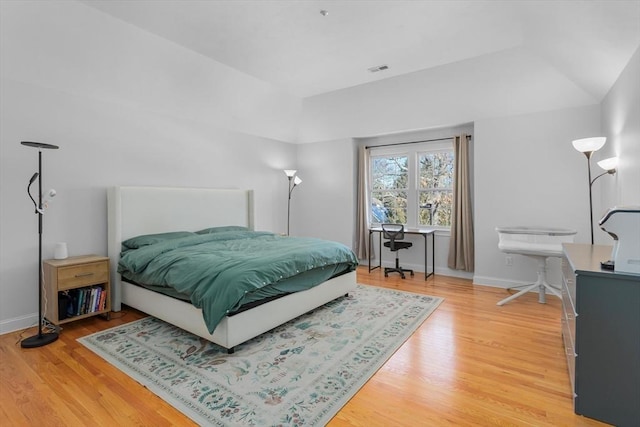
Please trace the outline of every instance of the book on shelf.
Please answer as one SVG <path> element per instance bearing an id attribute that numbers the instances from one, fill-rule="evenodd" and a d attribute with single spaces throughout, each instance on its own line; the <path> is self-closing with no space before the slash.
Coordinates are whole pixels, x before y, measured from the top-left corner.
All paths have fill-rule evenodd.
<path id="1" fill-rule="evenodd" d="M 107 293 L 103 288 L 102 291 L 100 295 L 99 304 L 99 310 L 97 311 L 101 311 L 106 309 L 106 301 Z"/>
<path id="2" fill-rule="evenodd" d="M 84 301 L 84 296 L 85 294 L 82 289 L 77 289 L 78 297 L 78 302 L 76 307 L 76 316 L 83 314 L 81 313 Z"/>
<path id="3" fill-rule="evenodd" d="M 91 295 L 91 288 L 87 289 L 86 288 L 82 290 L 84 295 L 83 298 L 83 303 L 81 309 L 81 314 L 85 314 L 87 313 Z"/>
<path id="4" fill-rule="evenodd" d="M 88 287 L 72 289 L 68 291 L 64 291 L 69 295 L 69 305 L 67 309 L 67 317 L 79 316 L 104 310 L 106 307 L 106 303 L 107 293 L 103 286 L 97 285 Z"/>
<path id="5" fill-rule="evenodd" d="M 89 306 L 87 312 L 95 312 L 96 310 L 96 304 L 95 304 L 98 291 L 98 289 L 96 288 L 92 288 L 90 292 L 91 296 Z"/>

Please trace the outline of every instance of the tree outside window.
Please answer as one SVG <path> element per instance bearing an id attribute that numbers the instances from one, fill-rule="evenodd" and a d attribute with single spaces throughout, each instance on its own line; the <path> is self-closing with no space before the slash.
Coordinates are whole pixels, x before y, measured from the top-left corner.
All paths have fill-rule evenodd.
<path id="1" fill-rule="evenodd" d="M 408 176 L 409 170 L 407 156 L 386 156 L 384 157 L 373 157 L 371 160 L 372 197 L 371 222 L 376 223 L 398 223 L 405 224 L 407 220 L 407 210 L 408 206 L 407 202 Z"/>
<path id="2" fill-rule="evenodd" d="M 454 156 L 453 151 L 442 151 L 419 154 L 419 210 L 418 221 L 419 225 L 451 226 L 451 220 L 453 201 L 453 188 Z"/>
<path id="3" fill-rule="evenodd" d="M 447 228 L 451 226 L 451 221 L 453 202 L 454 152 L 450 142 L 426 143 L 408 146 L 404 145 L 396 151 L 392 147 L 373 148 L 370 157 L 370 185 L 371 193 L 370 222 L 374 224 L 389 223 L 404 224 L 408 227 L 420 227 L 429 226 Z"/>

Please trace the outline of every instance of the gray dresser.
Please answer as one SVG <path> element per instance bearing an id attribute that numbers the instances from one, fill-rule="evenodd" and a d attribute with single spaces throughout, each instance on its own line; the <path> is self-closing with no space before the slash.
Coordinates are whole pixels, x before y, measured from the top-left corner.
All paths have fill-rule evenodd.
<path id="1" fill-rule="evenodd" d="M 607 246 L 564 243 L 562 300 L 563 304 L 562 331 L 571 382 L 574 393 L 574 409 L 576 413 L 618 426 L 640 426 L 640 275 L 610 272 L 601 269 L 600 262 L 611 258 L 611 247 Z"/>

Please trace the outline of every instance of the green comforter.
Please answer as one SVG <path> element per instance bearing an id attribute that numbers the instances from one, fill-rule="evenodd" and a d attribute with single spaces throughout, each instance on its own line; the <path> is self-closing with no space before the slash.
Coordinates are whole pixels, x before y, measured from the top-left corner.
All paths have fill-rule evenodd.
<path id="1" fill-rule="evenodd" d="M 187 297 L 195 307 L 202 308 L 205 322 L 211 334 L 222 318 L 247 302 L 272 295 L 311 288 L 340 272 L 354 270 L 357 264 L 357 258 L 350 249 L 339 243 L 310 238 L 299 238 L 280 236 L 272 233 L 243 230 L 222 231 L 209 234 L 198 234 L 185 232 L 139 237 L 145 239 L 144 244 L 127 246 L 127 242 L 123 242 L 123 248 L 117 270 L 127 280 L 161 289 L 166 288 L 168 294 L 176 293 Z"/>

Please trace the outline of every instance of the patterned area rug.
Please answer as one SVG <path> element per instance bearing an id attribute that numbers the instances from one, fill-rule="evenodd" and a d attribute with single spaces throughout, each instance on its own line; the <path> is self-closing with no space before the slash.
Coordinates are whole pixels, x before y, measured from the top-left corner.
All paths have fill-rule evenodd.
<path id="1" fill-rule="evenodd" d="M 368 286 L 358 285 L 357 289 L 347 297 L 340 298 L 241 345 L 230 356 L 223 348 L 152 317 L 143 319 L 78 339 L 81 343 L 145 386 L 200 425 L 238 426 L 305 425 L 325 425 L 443 301 L 439 298 Z"/>

